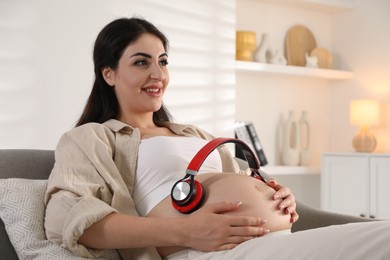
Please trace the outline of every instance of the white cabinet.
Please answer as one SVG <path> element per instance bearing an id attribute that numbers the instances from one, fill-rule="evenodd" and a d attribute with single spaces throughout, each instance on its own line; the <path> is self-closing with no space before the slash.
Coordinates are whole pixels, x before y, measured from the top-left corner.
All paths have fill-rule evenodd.
<path id="1" fill-rule="evenodd" d="M 342 153 L 338 154 L 334 153 L 332 154 L 325 154 L 323 158 L 321 176 L 321 208 L 325 210 L 341 213 L 368 217 L 373 218 L 383 218 L 390 219 L 390 205 L 389 201 L 390 195 L 390 191 L 389 187 L 390 181 L 390 154 L 374 154 Z"/>
<path id="2" fill-rule="evenodd" d="M 378 156 L 370 158 L 370 214 L 375 217 L 382 218 L 390 218 L 390 204 L 389 200 L 390 196 L 390 191 L 389 187 L 390 181 L 390 156 L 384 157 Z"/>

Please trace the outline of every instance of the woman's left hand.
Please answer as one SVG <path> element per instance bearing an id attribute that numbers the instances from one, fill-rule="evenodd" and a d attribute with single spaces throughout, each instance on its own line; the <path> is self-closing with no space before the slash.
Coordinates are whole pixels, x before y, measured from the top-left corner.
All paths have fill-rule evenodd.
<path id="1" fill-rule="evenodd" d="M 286 214 L 290 214 L 291 216 L 290 222 L 293 223 L 297 221 L 299 217 L 299 216 L 296 210 L 296 203 L 295 196 L 292 194 L 290 189 L 279 184 L 273 179 L 270 180 L 266 182 L 266 184 L 276 190 L 276 191 L 272 199 L 276 200 L 281 199 L 281 201 L 278 205 L 278 208 L 284 212 Z"/>

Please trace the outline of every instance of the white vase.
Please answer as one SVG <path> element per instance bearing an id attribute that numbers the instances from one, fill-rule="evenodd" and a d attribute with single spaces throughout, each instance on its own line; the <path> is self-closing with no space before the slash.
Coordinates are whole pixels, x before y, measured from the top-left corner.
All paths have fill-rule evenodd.
<path id="1" fill-rule="evenodd" d="M 299 127 L 298 123 L 295 119 L 294 111 L 289 111 L 289 115 L 283 127 L 283 136 L 282 141 L 283 145 L 282 150 L 282 162 L 284 165 L 295 166 L 299 165 L 300 159 L 300 140 Z"/>
<path id="2" fill-rule="evenodd" d="M 258 46 L 255 51 L 254 56 L 255 61 L 262 63 L 269 63 L 273 55 L 270 41 L 270 37 L 268 33 L 263 33 L 262 35 L 260 44 Z"/>
<path id="3" fill-rule="evenodd" d="M 311 148 L 310 135 L 311 137 L 310 129 L 310 125 L 308 120 L 307 113 L 306 111 L 302 111 L 302 113 L 301 117 L 299 121 L 300 143 L 300 165 L 309 165 L 311 160 Z"/>

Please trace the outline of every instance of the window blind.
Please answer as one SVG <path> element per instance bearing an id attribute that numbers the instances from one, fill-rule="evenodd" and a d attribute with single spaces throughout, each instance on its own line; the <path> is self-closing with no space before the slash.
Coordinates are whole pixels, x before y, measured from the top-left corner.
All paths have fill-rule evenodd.
<path id="1" fill-rule="evenodd" d="M 117 0 L 113 1 L 97 0 L 72 0 L 62 1 L 40 0 L 1 0 L 0 8 L 0 148 L 27 148 L 54 149 L 61 135 L 66 131 L 73 127 L 83 108 L 92 86 L 93 76 L 92 50 L 94 41 L 101 28 L 109 22 L 120 17 L 138 16 L 148 19 L 159 27 L 167 36 L 170 42 L 169 57 L 170 83 L 164 102 L 172 113 L 176 122 L 194 124 L 217 136 L 232 136 L 235 114 L 235 0 L 164 0 Z"/>

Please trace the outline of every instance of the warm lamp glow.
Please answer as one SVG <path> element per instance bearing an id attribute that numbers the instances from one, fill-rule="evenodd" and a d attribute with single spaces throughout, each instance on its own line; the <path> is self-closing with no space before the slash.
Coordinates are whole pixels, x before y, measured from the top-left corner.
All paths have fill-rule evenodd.
<path id="1" fill-rule="evenodd" d="M 352 100 L 350 103 L 350 123 L 353 125 L 359 125 L 360 129 L 359 133 L 354 137 L 352 143 L 355 150 L 359 152 L 371 152 L 375 150 L 377 142 L 375 137 L 369 130 L 369 126 L 378 125 L 380 122 L 380 105 L 379 101 L 375 100 L 363 99 L 358 100 Z"/>
<path id="2" fill-rule="evenodd" d="M 350 103 L 350 121 L 352 125 L 365 126 L 369 126 L 378 125 L 380 120 L 379 114 L 380 108 L 380 106 L 379 101 L 375 100 L 365 99 L 360 99 L 358 100 L 352 100 Z"/>

